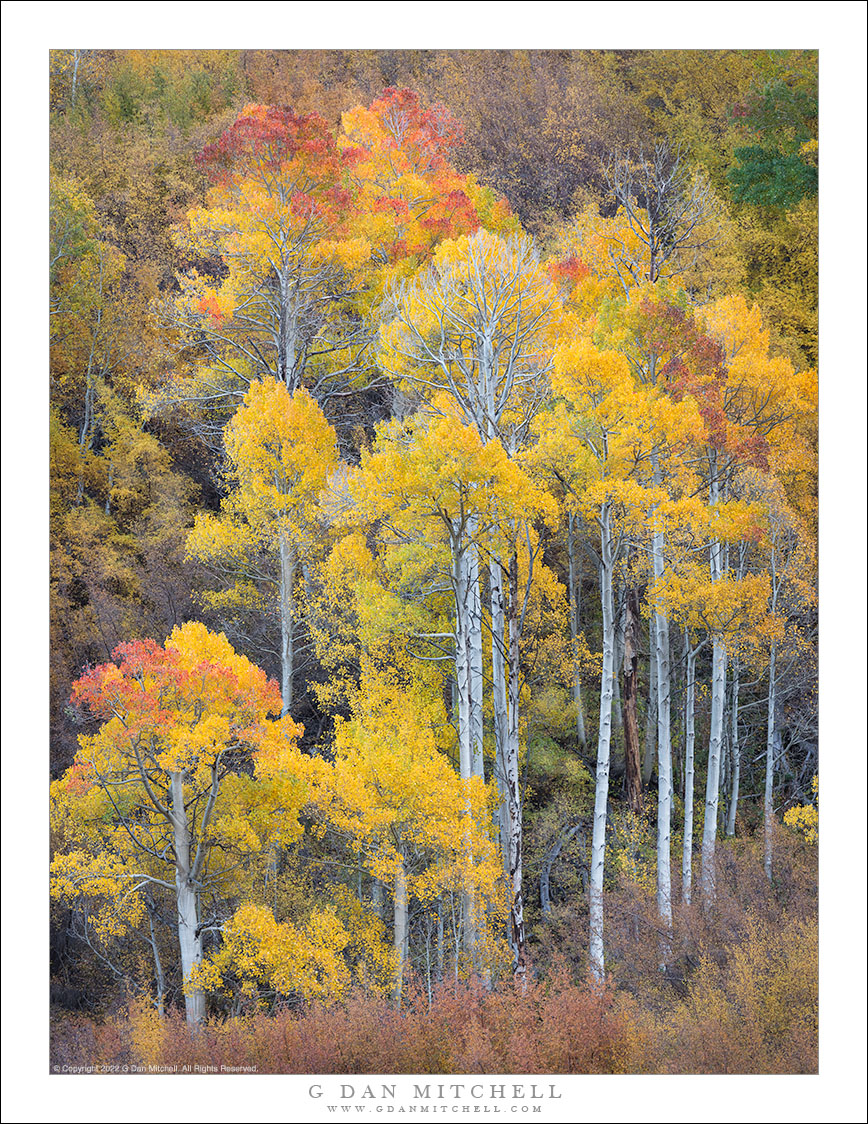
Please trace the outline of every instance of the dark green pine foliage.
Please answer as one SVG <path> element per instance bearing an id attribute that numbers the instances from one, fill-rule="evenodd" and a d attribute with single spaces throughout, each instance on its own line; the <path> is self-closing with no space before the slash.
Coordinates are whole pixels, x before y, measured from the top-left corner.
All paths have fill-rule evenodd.
<path id="1" fill-rule="evenodd" d="M 817 138 L 818 98 L 815 74 L 811 80 L 802 75 L 795 79 L 778 78 L 767 83 L 762 91 L 732 110 L 732 117 L 740 120 L 759 143 L 736 148 L 733 154 L 737 162 L 727 173 L 735 201 L 742 203 L 788 210 L 804 198 L 818 193 L 818 175 L 815 146 L 805 147 Z"/>

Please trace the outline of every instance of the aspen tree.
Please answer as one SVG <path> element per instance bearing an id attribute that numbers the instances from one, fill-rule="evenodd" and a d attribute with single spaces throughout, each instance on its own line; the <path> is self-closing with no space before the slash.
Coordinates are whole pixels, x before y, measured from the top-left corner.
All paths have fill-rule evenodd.
<path id="1" fill-rule="evenodd" d="M 767 675 L 765 774 L 763 805 L 764 869 L 770 882 L 773 874 L 774 804 L 774 780 L 781 747 L 780 690 L 787 673 L 807 650 L 800 623 L 814 604 L 813 580 L 815 563 L 805 523 L 789 503 L 781 481 L 757 469 L 748 469 L 739 474 L 738 485 L 743 495 L 757 506 L 763 533 L 755 546 L 756 566 L 769 577 L 768 611 L 745 637 L 746 656 L 761 674 Z"/>
<path id="2" fill-rule="evenodd" d="M 674 394 L 689 393 L 695 398 L 703 418 L 706 432 L 704 447 L 700 451 L 712 518 L 726 524 L 726 504 L 733 492 L 737 471 L 746 466 L 766 467 L 776 431 L 782 431 L 802 412 L 805 392 L 804 378 L 796 375 L 788 358 L 770 355 L 768 331 L 763 328 L 760 312 L 739 295 L 724 298 L 698 311 L 697 323 L 718 350 L 718 357 L 705 367 L 678 371 L 673 381 Z M 724 730 L 727 651 L 724 632 L 717 631 L 713 639 L 712 706 L 701 878 L 704 902 L 709 905 L 714 901 L 714 862 L 719 794 L 721 750 Z M 714 537 L 709 541 L 709 566 L 713 583 L 727 581 L 724 547 L 720 538 Z"/>
<path id="3" fill-rule="evenodd" d="M 82 736 L 75 764 L 53 787 L 55 823 L 62 823 L 77 845 L 52 864 L 52 893 L 70 900 L 106 895 L 123 904 L 121 926 L 141 924 L 148 892 L 169 893 L 174 897 L 180 964 L 188 1023 L 195 1027 L 206 1018 L 206 996 L 199 974 L 203 960 L 203 931 L 210 923 L 202 911 L 203 900 L 224 897 L 239 885 L 238 857 L 279 840 L 287 843 L 302 834 L 297 815 L 304 798 L 303 769 L 296 742 L 302 730 L 289 719 L 271 720 L 281 710 L 278 686 L 244 657 L 236 655 L 224 637 L 194 622 L 175 629 L 163 648 L 150 640 L 119 645 L 114 662 L 91 669 L 75 685 L 73 699 L 104 721 L 96 736 Z M 235 771 L 242 759 L 252 765 L 253 779 Z"/>
<path id="4" fill-rule="evenodd" d="M 251 385 L 243 404 L 227 427 L 224 435 L 229 479 L 236 487 L 223 503 L 220 517 L 200 513 L 188 540 L 188 552 L 230 580 L 228 595 L 211 598 L 216 605 L 247 600 L 257 580 L 275 589 L 280 632 L 279 660 L 284 714 L 292 707 L 296 649 L 297 617 L 295 586 L 299 567 L 311 554 L 320 535 L 321 503 L 330 476 L 337 468 L 336 434 L 313 399 L 302 387 L 291 396 L 284 385 L 271 377 Z M 264 569 L 256 569 L 255 549 L 264 553 Z"/>
<path id="5" fill-rule="evenodd" d="M 637 474 L 662 498 L 655 504 L 649 499 L 649 533 L 647 545 L 652 582 L 661 582 L 667 569 L 673 531 L 697 481 L 679 454 L 682 445 L 700 431 L 700 418 L 693 403 L 683 398 L 677 401 L 669 392 L 671 376 L 685 361 L 693 363 L 703 358 L 690 317 L 672 301 L 673 296 L 663 284 L 627 290 L 629 299 L 610 301 L 601 308 L 598 318 L 601 338 L 611 342 L 625 358 L 637 387 L 653 389 L 655 432 L 647 434 L 644 457 L 636 466 Z M 653 611 L 651 638 L 654 692 L 656 696 L 656 732 L 658 777 L 657 808 L 657 903 L 659 915 L 668 928 L 672 920 L 671 887 L 672 744 L 671 729 L 671 667 L 669 619 L 660 605 Z"/>
<path id="6" fill-rule="evenodd" d="M 457 405 L 465 422 L 475 427 L 483 443 L 500 442 L 510 456 L 516 455 L 526 437 L 530 423 L 542 400 L 550 368 L 554 328 L 561 310 L 557 293 L 540 264 L 533 242 L 524 235 L 498 236 L 480 230 L 473 235 L 441 244 L 430 265 L 412 280 L 395 285 L 391 298 L 388 321 L 380 333 L 380 364 L 400 384 L 412 387 L 429 401 L 437 394 L 447 394 Z M 513 522 L 512 533 L 503 540 L 504 552 L 490 551 L 488 568 L 492 645 L 492 685 L 495 739 L 495 766 L 501 793 L 501 823 L 512 840 L 508 860 L 519 903 L 521 818 L 517 804 L 519 744 L 518 689 L 523 596 L 517 586 L 517 550 L 527 535 L 520 522 Z M 517 970 L 523 971 L 523 922 L 518 925 L 519 910 L 514 916 Z M 471 660 L 477 660 L 482 646 L 481 629 L 471 634 Z M 469 583 L 471 604 L 477 597 L 475 580 Z"/>
<path id="7" fill-rule="evenodd" d="M 202 437 L 212 443 L 252 381 L 272 376 L 293 392 L 304 385 L 319 403 L 338 402 L 375 378 L 370 353 L 383 292 L 393 278 L 419 266 L 440 241 L 470 233 L 483 224 L 506 229 L 514 225 L 507 204 L 450 165 L 449 156 L 461 132 L 451 115 L 425 109 L 413 91 L 388 89 L 368 107 L 358 106 L 344 114 L 337 132 L 317 113 L 298 114 L 286 106 L 246 105 L 228 128 L 199 154 L 198 163 L 212 184 L 204 206 L 193 208 L 174 230 L 175 246 L 198 266 L 179 275 L 180 295 L 163 303 L 163 318 L 183 357 L 171 382 L 147 398 L 150 411 L 180 405 Z M 216 284 L 209 266 L 217 256 L 226 274 Z"/>
<path id="8" fill-rule="evenodd" d="M 554 520 L 554 505 L 506 454 L 499 441 L 484 443 L 475 427 L 460 423 L 454 403 L 447 398 L 442 405 L 442 418 L 420 415 L 382 431 L 375 454 L 364 458 L 362 470 L 355 484 L 359 510 L 382 520 L 405 536 L 418 536 L 420 529 L 429 542 L 442 536 L 448 544 L 454 605 L 455 680 L 457 685 L 459 759 L 462 778 L 483 777 L 481 733 L 481 698 L 475 693 L 473 669 L 474 631 L 473 603 L 465 558 L 470 548 L 481 545 L 495 554 L 502 542 L 512 547 L 515 560 L 508 571 L 509 628 L 491 641 L 494 650 L 503 642 L 508 643 L 508 709 L 504 749 L 494 768 L 501 795 L 500 825 L 506 873 L 511 886 L 511 929 L 514 949 L 523 949 L 521 814 L 518 762 L 519 748 L 518 707 L 519 695 L 518 646 L 525 618 L 536 545 L 531 545 L 525 588 L 519 594 L 518 547 L 514 544 L 515 527 L 525 527 L 538 515 Z M 474 723 L 474 711 L 480 710 L 480 723 Z"/>
<path id="9" fill-rule="evenodd" d="M 324 831 L 346 841 L 372 878 L 393 890 L 393 996 L 399 1005 L 409 965 L 410 941 L 409 908 L 413 900 L 434 916 L 443 898 L 468 896 L 475 906 L 471 919 L 477 931 L 467 964 L 459 940 L 452 952 L 463 970 L 491 971 L 498 966 L 498 944 L 488 927 L 502 917 L 503 903 L 496 847 L 489 828 L 488 793 L 480 777 L 458 777 L 442 750 L 445 719 L 442 700 L 409 658 L 395 653 L 389 670 L 378 670 L 374 660 L 364 659 L 360 685 L 350 698 L 351 717 L 337 724 L 332 763 L 319 758 L 313 764 L 311 783 L 312 806 Z"/>
<path id="10" fill-rule="evenodd" d="M 636 388 L 626 358 L 612 350 L 599 350 L 582 337 L 562 344 L 555 356 L 554 390 L 567 400 L 540 419 L 538 459 L 555 469 L 565 461 L 572 461 L 571 502 L 584 519 L 596 526 L 599 537 L 599 564 L 603 626 L 603 653 L 590 883 L 590 968 L 600 982 L 605 977 L 603 891 L 612 716 L 613 678 L 615 671 L 615 612 L 613 583 L 615 570 L 625 544 L 642 524 L 649 493 L 633 478 L 637 450 L 647 451 L 653 438 L 655 406 L 653 388 Z"/>

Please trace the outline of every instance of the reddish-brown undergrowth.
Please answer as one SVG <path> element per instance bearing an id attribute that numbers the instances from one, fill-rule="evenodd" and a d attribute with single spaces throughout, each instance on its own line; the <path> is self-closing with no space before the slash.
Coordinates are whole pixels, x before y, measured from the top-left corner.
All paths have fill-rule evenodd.
<path id="1" fill-rule="evenodd" d="M 582 951 L 586 917 L 555 918 L 535 944 L 537 974 L 522 988 L 503 981 L 491 991 L 478 982 L 442 988 L 430 998 L 424 990 L 409 992 L 400 1011 L 385 999 L 359 992 L 339 1004 L 311 1003 L 303 1009 L 253 1013 L 208 1023 L 192 1035 L 177 1010 L 162 1018 L 141 999 L 100 1024 L 72 1014 L 54 1020 L 51 1062 L 56 1065 L 212 1067 L 253 1067 L 258 1073 L 519 1073 L 810 1073 L 817 1072 L 818 1014 L 818 935 L 814 855 L 795 846 L 777 856 L 775 885 L 768 887 L 751 840 L 742 847 L 728 846 L 720 858 L 714 907 L 676 903 L 671 935 L 662 930 L 650 894 L 625 882 L 606 897 L 606 942 L 610 984 L 601 992 L 584 982 Z"/>
<path id="2" fill-rule="evenodd" d="M 80 1018 L 61 1019 L 55 1027 L 52 1063 L 152 1066 L 253 1066 L 260 1073 L 623 1073 L 627 1050 L 626 1019 L 613 1011 L 612 995 L 570 983 L 562 973 L 546 982 L 491 991 L 474 984 L 440 990 L 429 1003 L 425 994 L 414 994 L 400 1012 L 385 1000 L 359 994 L 336 1006 L 313 1005 L 301 1012 L 259 1013 L 206 1025 L 192 1036 L 178 1011 L 161 1018 L 150 1008 L 133 1002 L 120 1017 L 99 1027 Z"/>

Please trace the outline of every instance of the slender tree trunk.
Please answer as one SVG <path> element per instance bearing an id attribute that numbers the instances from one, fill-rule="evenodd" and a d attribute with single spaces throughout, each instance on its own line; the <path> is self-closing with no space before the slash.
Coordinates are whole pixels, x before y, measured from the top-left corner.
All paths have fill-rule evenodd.
<path id="1" fill-rule="evenodd" d="M 505 648 L 506 640 L 506 614 L 503 590 L 503 570 L 499 559 L 492 557 L 489 568 L 489 580 L 491 603 L 492 652 L 492 687 L 495 747 L 495 773 L 498 785 L 500 842 L 505 875 L 509 877 L 509 840 L 511 833 L 506 765 L 508 730 L 508 711 Z"/>
<path id="2" fill-rule="evenodd" d="M 388 919 L 386 903 L 386 887 L 383 882 L 378 879 L 374 879 L 372 885 L 371 892 L 373 909 L 376 916 L 385 923 Z"/>
<path id="3" fill-rule="evenodd" d="M 520 631 L 518 584 L 518 553 L 514 549 L 510 558 L 509 577 L 508 634 L 509 639 L 508 660 L 508 714 L 506 760 L 506 778 L 510 822 L 509 845 L 510 924 L 509 929 L 514 958 L 514 974 L 523 976 L 526 970 L 525 955 L 525 932 L 523 911 L 522 862 L 522 820 L 519 763 L 519 653 Z"/>
<path id="4" fill-rule="evenodd" d="M 767 733 L 764 805 L 764 868 L 767 879 L 772 883 L 773 836 L 775 824 L 773 800 L 775 764 L 777 741 L 776 718 L 776 645 L 772 643 L 770 651 L 768 700 L 767 709 Z"/>
<path id="5" fill-rule="evenodd" d="M 769 680 L 767 710 L 767 735 L 764 804 L 764 870 L 770 885 L 773 877 L 773 839 L 775 827 L 773 798 L 774 788 L 774 776 L 780 740 L 776 719 L 777 692 L 776 671 L 776 644 L 772 642 L 769 655 Z M 777 571 L 777 550 L 778 530 L 774 526 L 772 530 L 771 573 L 771 612 L 776 614 L 780 587 Z"/>
<path id="6" fill-rule="evenodd" d="M 165 978 L 155 930 L 154 919 L 156 911 L 154 903 L 149 893 L 146 898 L 146 907 L 148 914 L 150 942 L 154 959 L 156 995 L 156 1002 L 158 1014 L 162 1017 L 165 1012 L 164 1000 L 165 994 Z"/>
<path id="7" fill-rule="evenodd" d="M 658 685 L 656 651 L 656 613 L 652 612 L 650 617 L 649 638 L 649 690 L 645 726 L 644 754 L 642 772 L 643 787 L 647 788 L 651 780 L 656 754 L 658 722 Z"/>
<path id="8" fill-rule="evenodd" d="M 84 454 L 92 448 L 95 407 L 96 379 L 96 349 L 101 323 L 102 308 L 100 304 L 96 311 L 96 322 L 92 333 L 88 360 L 85 377 L 84 414 L 79 439 L 79 445 L 82 455 L 76 503 L 77 507 L 82 503 L 84 492 Z M 102 259 L 100 255 L 99 272 L 99 284 L 100 300 L 102 297 Z"/>
<path id="9" fill-rule="evenodd" d="M 658 695 L 659 718 L 658 733 L 658 789 L 657 812 L 657 862 L 656 895 L 658 914 L 667 927 L 671 929 L 672 919 L 671 896 L 671 837 L 672 769 L 670 730 L 670 695 L 668 618 L 663 614 L 658 614 L 658 668 L 659 672 Z"/>
<path id="10" fill-rule="evenodd" d="M 298 326 L 294 295 L 291 291 L 294 283 L 289 269 L 282 269 L 279 279 L 280 297 L 278 331 L 278 369 L 277 374 L 278 380 L 284 383 L 291 394 L 301 385 L 296 369 L 298 354 Z"/>
<path id="11" fill-rule="evenodd" d="M 612 722 L 614 731 L 622 731 L 624 721 L 620 685 L 619 669 L 623 656 L 625 619 L 625 605 L 623 595 L 618 595 L 614 597 L 615 611 L 615 642 L 613 658 L 613 699 Z"/>
<path id="12" fill-rule="evenodd" d="M 71 86 L 70 109 L 75 107 L 77 91 L 78 72 L 82 51 L 75 49 L 73 52 L 73 69 Z"/>
<path id="13" fill-rule="evenodd" d="M 458 720 L 459 772 L 463 781 L 474 775 L 474 766 L 481 768 L 481 740 L 477 752 L 474 745 L 474 682 L 472 626 L 472 587 L 469 549 L 457 532 L 452 535 L 453 575 L 455 594 L 456 676 L 458 690 Z M 462 934 L 464 948 L 474 957 L 477 940 L 476 906 L 470 886 L 471 880 L 469 874 L 461 898 L 463 925 Z M 472 866 L 474 861 L 469 836 L 466 836 L 465 850 L 468 867 Z M 477 571 L 476 590 L 478 597 L 478 575 Z"/>
<path id="14" fill-rule="evenodd" d="M 396 975 L 393 995 L 396 1005 L 400 1007 L 402 1000 L 405 969 L 408 958 L 409 938 L 408 913 L 408 901 L 403 849 L 399 849 L 399 861 L 395 872 L 393 898 L 394 906 L 394 948 L 397 959 Z"/>
<path id="15" fill-rule="evenodd" d="M 694 757 L 695 671 L 697 650 L 692 647 L 689 637 L 685 632 L 686 675 L 685 696 L 685 759 L 684 782 L 684 821 L 682 855 L 682 900 L 690 905 L 692 893 L 692 866 L 694 803 Z"/>
<path id="16" fill-rule="evenodd" d="M 733 679 L 732 683 L 731 728 L 730 748 L 731 770 L 731 788 L 726 830 L 728 836 L 735 836 L 739 795 L 740 777 L 740 749 L 738 737 L 739 697 L 739 685 L 740 667 L 738 658 L 734 658 L 732 664 Z"/>
<path id="17" fill-rule="evenodd" d="M 604 504 L 600 514 L 601 536 L 601 600 L 603 624 L 603 660 L 601 686 L 590 882 L 590 928 L 589 957 L 591 971 L 599 982 L 603 982 L 605 975 L 603 931 L 603 887 L 611 738 L 615 631 L 613 592 L 613 575 L 614 561 L 611 534 L 611 517 L 608 504 Z"/>
<path id="18" fill-rule="evenodd" d="M 444 976 L 446 944 L 445 937 L 445 931 L 443 915 L 443 903 L 442 897 L 437 899 L 437 937 L 435 971 L 435 978 L 438 985 L 442 984 Z"/>
<path id="19" fill-rule="evenodd" d="M 580 825 L 573 825 L 564 832 L 560 833 L 553 844 L 546 853 L 540 877 L 540 893 L 541 911 L 544 916 L 549 916 L 551 912 L 551 904 L 550 881 L 552 867 L 564 847 L 580 830 Z"/>
<path id="20" fill-rule="evenodd" d="M 720 635 L 714 635 L 713 642 L 711 700 L 711 721 L 702 847 L 702 857 L 700 878 L 703 902 L 707 907 L 713 903 L 715 895 L 715 853 L 718 815 L 720 767 L 723 738 L 727 653 L 725 641 Z"/>
<path id="21" fill-rule="evenodd" d="M 571 638 L 574 656 L 572 687 L 573 702 L 576 709 L 576 725 L 578 745 L 582 751 L 586 748 L 586 734 L 581 679 L 581 671 L 577 653 L 578 638 L 580 630 L 581 590 L 581 570 L 575 548 L 575 516 L 573 512 L 568 513 L 568 570 Z"/>
<path id="22" fill-rule="evenodd" d="M 624 680 L 624 715 L 626 794 L 631 809 L 637 817 L 642 811 L 642 785 L 637 708 L 637 694 L 638 660 L 636 648 L 636 640 L 639 623 L 639 596 L 634 586 L 626 590 L 626 618 L 624 640 L 623 672 Z"/>
<path id="23" fill-rule="evenodd" d="M 454 593 L 455 597 L 455 625 L 456 651 L 455 660 L 458 701 L 458 728 L 459 770 L 461 778 L 467 780 L 472 774 L 472 763 L 470 709 L 470 681 L 471 675 L 468 618 L 468 589 L 466 563 L 466 556 L 458 537 L 454 535 L 452 539 Z"/>
<path id="24" fill-rule="evenodd" d="M 171 776 L 171 805 L 170 816 L 173 832 L 173 845 L 175 856 L 175 873 L 179 943 L 185 994 L 186 1019 L 189 1026 L 196 1028 L 204 1021 L 206 1009 L 206 999 L 204 991 L 191 985 L 193 971 L 202 963 L 202 948 L 198 914 L 198 891 L 192 880 L 192 838 L 184 799 L 183 772 L 172 772 Z"/>
<path id="25" fill-rule="evenodd" d="M 715 856 L 720 785 L 720 769 L 723 744 L 726 692 L 727 647 L 723 636 L 716 632 L 713 637 L 710 730 L 700 879 L 703 904 L 706 909 L 712 905 L 715 897 Z M 710 574 L 712 582 L 721 582 L 724 577 L 724 558 L 721 541 L 712 541 L 710 545 Z M 717 465 L 712 463 L 709 500 L 713 506 L 720 499 L 720 483 L 717 476 Z"/>
<path id="26" fill-rule="evenodd" d="M 469 670 L 469 724 L 471 775 L 484 780 L 483 741 L 483 628 L 480 589 L 479 558 L 478 547 L 472 540 L 467 548 L 468 646 Z M 476 531 L 476 519 L 470 521 L 469 532 L 472 537 Z"/>
<path id="27" fill-rule="evenodd" d="M 282 713 L 287 714 L 291 707 L 293 698 L 294 644 L 293 594 L 297 561 L 294 548 L 286 532 L 280 532 L 280 584 L 279 588 L 281 639 L 281 679 Z"/>
<path id="28" fill-rule="evenodd" d="M 669 929 L 672 920 L 671 899 L 671 817 L 672 795 L 671 696 L 669 622 L 666 613 L 656 612 L 654 618 L 656 626 L 655 647 L 657 678 L 658 724 L 657 738 L 658 754 L 657 851 L 657 877 L 656 896 L 659 915 Z M 652 569 L 655 580 L 659 581 L 663 576 L 665 568 L 665 551 L 664 532 L 661 526 L 655 526 L 652 536 Z M 659 487 L 661 480 L 656 453 L 653 460 L 654 482 Z"/>
<path id="29" fill-rule="evenodd" d="M 114 467 L 113 460 L 109 459 L 106 502 L 104 507 L 104 511 L 107 516 L 110 514 L 111 506 L 111 498 L 114 479 Z"/>

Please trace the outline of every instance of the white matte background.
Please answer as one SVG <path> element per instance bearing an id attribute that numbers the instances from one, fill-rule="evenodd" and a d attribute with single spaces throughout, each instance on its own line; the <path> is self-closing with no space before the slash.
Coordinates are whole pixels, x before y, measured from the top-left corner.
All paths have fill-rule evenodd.
<path id="1" fill-rule="evenodd" d="M 865 196 L 866 5 L 860 2 L 792 3 L 361 3 L 46 3 L 5 1 L 2 8 L 3 364 L 3 602 L 2 634 L 3 766 L 3 1121 L 314 1121 L 334 1115 L 306 1092 L 314 1077 L 177 1078 L 170 1102 L 158 1078 L 48 1077 L 47 727 L 48 641 L 47 306 L 48 52 L 50 47 L 517 48 L 820 48 L 821 350 L 821 825 L 821 1073 L 818 1077 L 556 1077 L 562 1101 L 543 1103 L 543 1113 L 502 1117 L 571 1122 L 865 1121 L 865 676 L 865 349 Z M 22 866 L 22 855 L 39 855 L 38 870 Z M 324 1078 L 323 1086 L 334 1088 L 341 1078 Z M 349 1078 L 359 1090 L 370 1078 Z M 406 1089 L 413 1079 L 395 1078 Z"/>

